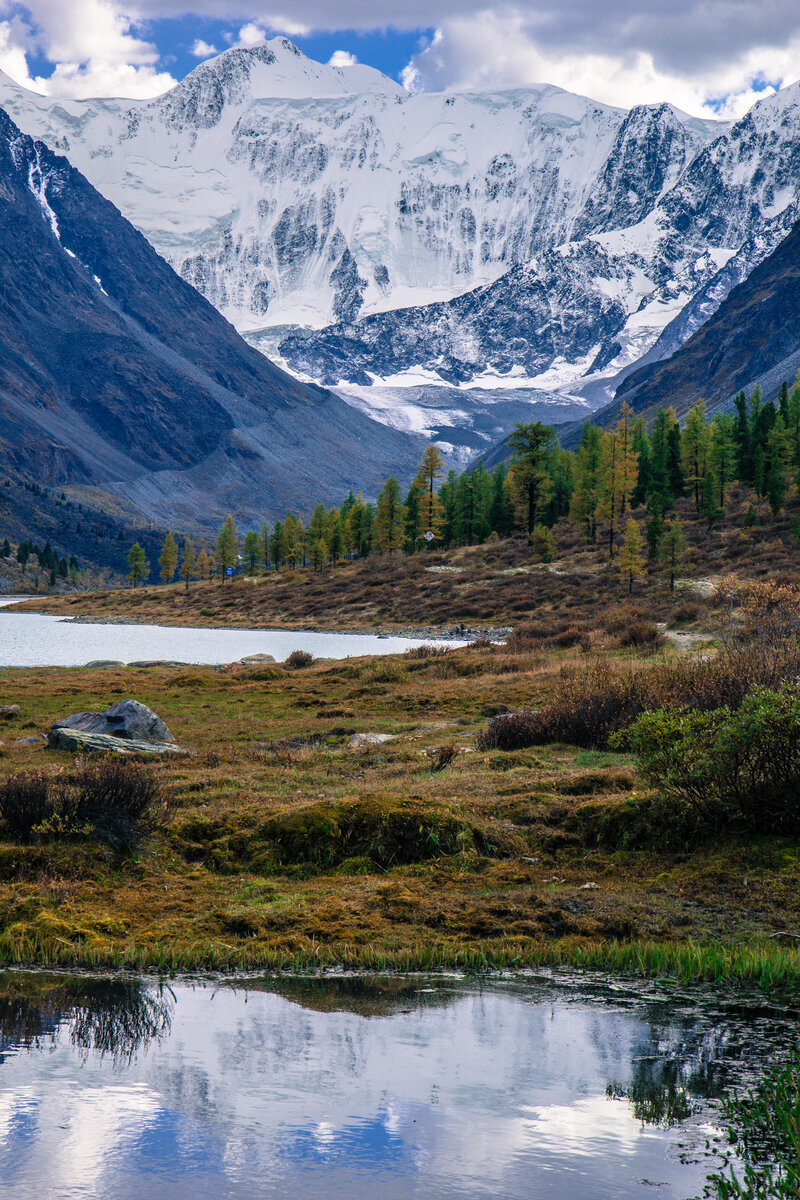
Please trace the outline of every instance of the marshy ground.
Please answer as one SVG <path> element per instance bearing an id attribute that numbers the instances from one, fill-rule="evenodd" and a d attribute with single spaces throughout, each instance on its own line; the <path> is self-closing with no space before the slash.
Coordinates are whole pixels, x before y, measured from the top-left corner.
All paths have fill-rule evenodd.
<path id="1" fill-rule="evenodd" d="M 0 952 L 7 961 L 176 968 L 343 964 L 368 967 L 471 966 L 555 962 L 769 978 L 796 978 L 800 968 L 793 935 L 800 933 L 800 855 L 795 839 L 733 835 L 667 844 L 659 830 L 648 830 L 647 790 L 630 755 L 557 744 L 512 751 L 480 750 L 478 736 L 494 713 L 545 705 L 558 681 L 600 659 L 646 669 L 687 652 L 652 638 L 646 627 L 653 605 L 641 605 L 540 624 L 543 636 L 428 655 L 322 661 L 296 671 L 282 666 L 7 670 L 0 673 L 2 702 L 21 704 L 24 715 L 0 724 L 0 777 L 30 769 L 70 772 L 71 756 L 17 741 L 45 730 L 58 717 L 132 696 L 159 712 L 189 756 L 152 765 L 170 802 L 166 822 L 135 853 L 122 857 L 89 839 L 0 843 Z M 669 628 L 710 630 L 710 613 L 703 602 L 660 599 Z M 385 742 L 355 736 L 389 734 Z"/>

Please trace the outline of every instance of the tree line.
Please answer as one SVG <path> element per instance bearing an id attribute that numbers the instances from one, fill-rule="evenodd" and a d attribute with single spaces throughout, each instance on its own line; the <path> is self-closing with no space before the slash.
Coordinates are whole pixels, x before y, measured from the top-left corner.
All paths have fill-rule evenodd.
<path id="1" fill-rule="evenodd" d="M 78 562 L 74 555 L 60 555 L 51 545 L 48 539 L 42 548 L 31 540 L 20 540 L 14 552 L 8 537 L 0 545 L 0 558 L 9 559 L 13 556 L 24 571 L 29 563 L 34 559 L 39 569 L 49 572 L 49 584 L 54 587 L 58 579 L 75 580 L 80 570 Z"/>
<path id="2" fill-rule="evenodd" d="M 439 449 L 429 444 L 405 497 L 396 477 L 387 479 L 374 504 L 351 491 L 339 507 L 317 506 L 306 522 L 295 512 L 240 537 L 232 517 L 226 517 L 213 546 L 196 547 L 192 537 L 184 538 L 182 557 L 172 533 L 167 535 L 159 559 L 160 579 L 169 583 L 177 572 L 186 583 L 243 573 L 254 575 L 288 566 L 319 568 L 342 559 L 469 545 L 525 533 L 543 561 L 555 556 L 553 525 L 564 519 L 579 529 L 587 542 L 605 545 L 629 588 L 644 574 L 646 559 L 661 561 L 671 585 L 688 546 L 675 505 L 686 498 L 711 527 L 725 520 L 733 485 L 746 485 L 778 514 L 790 487 L 800 488 L 800 374 L 792 389 L 782 383 L 774 402 L 764 400 L 760 388 L 736 396 L 732 412 L 707 415 L 705 401 L 698 400 L 681 424 L 672 408 L 660 407 L 650 427 L 623 402 L 616 426 L 607 431 L 590 422 L 584 425 L 576 452 L 561 448 L 554 429 L 540 422 L 516 425 L 509 439 L 510 461 L 489 472 L 481 461 L 464 472 L 446 471 Z M 151 567 L 138 543 L 129 552 L 129 579 L 135 585 L 148 577 Z M 632 514 L 645 508 L 644 527 Z M 745 522 L 756 522 L 752 504 Z"/>

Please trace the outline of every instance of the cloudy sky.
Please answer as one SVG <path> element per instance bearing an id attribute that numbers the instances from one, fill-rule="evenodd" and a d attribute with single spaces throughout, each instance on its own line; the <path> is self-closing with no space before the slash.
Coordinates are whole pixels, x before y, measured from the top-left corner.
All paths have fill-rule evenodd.
<path id="1" fill-rule="evenodd" d="M 762 94 L 800 79 L 800 2 L 794 0 L 536 0 L 487 6 L 484 0 L 291 0 L 282 11 L 269 0 L 19 0 L 0 0 L 0 68 L 20 83 L 49 95 L 80 97 L 92 95 L 150 97 L 168 89 L 202 59 L 236 44 L 252 45 L 276 34 L 287 34 L 312 58 L 344 64 L 357 60 L 382 70 L 414 90 L 472 89 L 549 82 L 618 106 L 667 100 L 696 115 L 739 116 Z"/>

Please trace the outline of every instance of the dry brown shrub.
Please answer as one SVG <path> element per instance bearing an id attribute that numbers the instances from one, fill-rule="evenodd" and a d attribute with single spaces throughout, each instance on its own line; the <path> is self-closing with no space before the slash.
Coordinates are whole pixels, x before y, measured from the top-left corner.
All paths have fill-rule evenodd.
<path id="1" fill-rule="evenodd" d="M 800 586 L 772 581 L 743 582 L 729 576 L 718 585 L 714 596 L 723 608 L 720 624 L 721 654 L 749 683 L 748 692 L 757 686 L 775 687 L 788 678 L 795 677 L 800 669 Z"/>
<path id="2" fill-rule="evenodd" d="M 651 650 L 657 648 L 664 640 L 655 622 L 644 620 L 634 620 L 626 625 L 618 636 L 620 646 L 626 648 L 630 647 Z"/>

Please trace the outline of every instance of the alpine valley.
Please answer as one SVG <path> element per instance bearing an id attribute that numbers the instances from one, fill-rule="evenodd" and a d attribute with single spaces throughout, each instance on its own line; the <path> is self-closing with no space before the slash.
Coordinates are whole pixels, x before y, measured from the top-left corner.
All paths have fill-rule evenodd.
<path id="1" fill-rule="evenodd" d="M 26 135 L 0 109 L 0 331 L 0 468 L 11 477 L 31 478 L 50 487 L 88 488 L 135 514 L 166 524 L 176 520 L 188 527 L 216 526 L 229 510 L 250 522 L 301 504 L 311 492 L 335 501 L 349 486 L 378 489 L 387 469 L 407 476 L 423 444 L 367 418 L 329 392 L 291 378 L 246 343 L 223 317 L 159 257 L 144 237 L 66 161 Z"/>
<path id="2" fill-rule="evenodd" d="M 618 109 L 545 85 L 487 93 L 411 94 L 372 68 L 315 64 L 284 38 L 249 49 L 233 48 L 198 66 L 176 88 L 152 101 L 47 99 L 0 78 L 0 102 L 22 128 L 68 158 L 143 233 L 161 255 L 255 345 L 299 377 L 337 388 L 352 405 L 401 430 L 428 434 L 463 460 L 522 418 L 574 419 L 607 402 L 628 372 L 672 354 L 718 307 L 731 290 L 782 241 L 797 217 L 800 186 L 800 84 L 766 97 L 736 124 L 691 118 L 667 104 Z"/>

